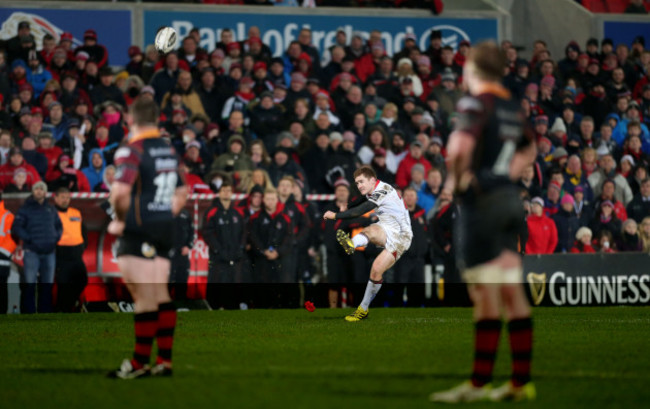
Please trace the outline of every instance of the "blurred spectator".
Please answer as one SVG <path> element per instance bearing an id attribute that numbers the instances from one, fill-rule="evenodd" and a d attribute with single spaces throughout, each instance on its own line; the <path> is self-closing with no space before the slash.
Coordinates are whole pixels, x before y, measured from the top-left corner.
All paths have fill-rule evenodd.
<path id="1" fill-rule="evenodd" d="M 614 211 L 614 205 L 610 200 L 605 200 L 599 206 L 590 227 L 596 237 L 600 238 L 602 231 L 608 231 L 613 239 L 619 239 L 622 229 L 622 224 L 620 219 L 618 219 Z M 613 240 L 609 240 L 609 244 L 613 246 Z"/>
<path id="2" fill-rule="evenodd" d="M 34 138 L 30 136 L 25 136 L 22 140 L 21 147 L 23 156 L 26 162 L 32 165 L 37 171 L 42 180 L 44 178 L 46 173 L 48 169 L 48 162 L 46 157 L 42 154 L 36 150 L 36 144 Z"/>
<path id="3" fill-rule="evenodd" d="M 628 219 L 622 223 L 622 230 L 620 234 L 620 237 L 617 243 L 617 247 L 618 251 L 623 252 L 635 252 L 642 251 L 643 244 L 640 239 L 638 229 L 638 225 L 636 221 L 632 219 Z"/>
<path id="4" fill-rule="evenodd" d="M 32 188 L 32 194 L 19 209 L 16 215 L 13 226 L 13 234 L 22 241 L 24 253 L 24 285 L 21 292 L 22 300 L 21 313 L 33 313 L 37 312 L 36 291 L 36 283 L 39 282 L 38 295 L 38 312 L 44 313 L 52 312 L 52 285 L 54 281 L 55 265 L 55 253 L 56 245 L 62 234 L 62 224 L 54 207 L 46 201 L 47 185 L 39 180 Z"/>
<path id="5" fill-rule="evenodd" d="M 644 4 L 644 0 L 630 0 L 630 3 L 625 10 L 624 13 L 631 14 L 648 14 L 648 12 L 645 5 Z"/>
<path id="6" fill-rule="evenodd" d="M 3 315 L 7 313 L 8 305 L 8 278 L 10 274 L 11 258 L 16 248 L 16 244 L 13 239 L 11 234 L 14 217 L 13 213 L 5 208 L 5 204 L 2 198 L 2 192 L 0 192 L 0 315 Z"/>
<path id="7" fill-rule="evenodd" d="M 253 255 L 252 266 L 255 275 L 253 281 L 259 283 L 278 283 L 280 279 L 283 260 L 290 248 L 291 240 L 291 224 L 288 215 L 282 212 L 282 207 L 279 203 L 276 190 L 265 190 L 263 198 L 263 208 L 250 218 L 250 237 Z"/>
<path id="8" fill-rule="evenodd" d="M 41 63 L 38 55 L 35 50 L 31 50 L 28 54 L 28 58 L 27 61 L 29 69 L 27 75 L 27 80 L 32 86 L 34 93 L 34 98 L 38 99 L 45 88 L 46 83 L 52 79 L 52 75 Z"/>
<path id="9" fill-rule="evenodd" d="M 358 166 L 358 161 L 357 156 L 354 150 L 355 138 L 353 133 L 346 132 L 344 136 L 337 132 L 333 132 L 330 136 L 330 143 L 333 153 L 329 155 L 328 162 L 326 167 L 325 176 L 329 183 L 332 187 L 338 179 L 343 178 L 347 180 L 350 184 L 352 190 L 354 193 L 356 189 L 353 175 Z"/>
<path id="10" fill-rule="evenodd" d="M 174 243 L 171 252 L 171 269 L 170 273 L 169 286 L 175 300 L 185 300 L 187 297 L 187 292 L 190 264 L 189 256 L 194 244 L 194 237 L 193 222 L 191 214 L 187 209 L 183 209 L 174 219 Z"/>
<path id="11" fill-rule="evenodd" d="M 617 251 L 616 244 L 614 240 L 613 235 L 610 230 L 602 230 L 596 237 L 597 248 L 598 252 L 605 253 L 614 253 Z"/>
<path id="12" fill-rule="evenodd" d="M 93 105 L 99 105 L 109 101 L 119 104 L 123 107 L 126 106 L 126 102 L 124 98 L 123 93 L 113 82 L 114 76 L 111 68 L 107 66 L 99 69 L 98 75 L 99 79 L 99 83 L 94 87 L 90 93 L 90 95 Z"/>
<path id="13" fill-rule="evenodd" d="M 82 169 L 83 174 L 85 175 L 88 181 L 91 192 L 103 181 L 103 175 L 106 165 L 103 154 L 102 150 L 96 148 L 90 150 L 88 154 L 88 160 L 89 166 Z"/>
<path id="14" fill-rule="evenodd" d="M 179 68 L 178 57 L 175 52 L 170 52 L 165 57 L 163 67 L 155 72 L 149 84 L 154 88 L 155 92 L 154 97 L 159 105 L 162 101 L 164 96 L 172 89 L 176 86 L 178 77 L 180 72 Z"/>
<path id="15" fill-rule="evenodd" d="M 587 227 L 581 227 L 577 232 L 575 236 L 576 240 L 573 246 L 570 251 L 572 253 L 595 253 L 596 251 L 593 247 L 591 243 L 592 237 L 592 231 Z"/>
<path id="16" fill-rule="evenodd" d="M 97 64 L 98 68 L 101 68 L 108 65 L 108 52 L 105 47 L 97 42 L 97 36 L 96 31 L 92 29 L 89 29 L 84 32 L 83 41 L 84 39 L 83 45 L 79 47 L 74 51 L 77 56 L 80 52 L 84 52 L 88 54 L 90 60 L 91 60 Z"/>
<path id="17" fill-rule="evenodd" d="M 640 191 L 638 194 L 634 196 L 633 200 L 629 203 L 626 209 L 628 217 L 634 220 L 638 223 L 641 223 L 642 220 L 650 214 L 650 178 L 646 178 L 641 182 Z"/>
<path id="18" fill-rule="evenodd" d="M 283 176 L 279 181 L 277 187 L 278 200 L 282 205 L 282 211 L 289 217 L 291 237 L 289 251 L 283 258 L 282 272 L 280 282 L 289 283 L 295 283 L 304 277 L 298 277 L 298 253 L 305 254 L 309 246 L 309 230 L 311 222 L 305 208 L 301 204 L 297 202 L 293 194 L 294 187 L 297 181 L 292 176 Z"/>
<path id="19" fill-rule="evenodd" d="M 54 198 L 55 206 L 62 225 L 62 235 L 56 246 L 56 263 L 55 278 L 57 285 L 57 292 L 56 311 L 67 313 L 75 311 L 77 303 L 87 283 L 87 270 L 83 258 L 83 253 L 86 247 L 86 231 L 83 222 L 82 214 L 78 209 L 70 207 L 70 192 L 67 188 L 61 187 L 55 193 Z"/>
<path id="20" fill-rule="evenodd" d="M 536 197 L 531 200 L 532 213 L 527 217 L 528 231 L 529 234 L 526 245 L 526 254 L 552 254 L 556 249 L 558 241 L 558 235 L 555 223 L 548 217 L 544 213 L 544 201 L 541 197 Z"/>
<path id="21" fill-rule="evenodd" d="M 422 164 L 426 173 L 431 168 L 431 164 L 423 157 L 422 145 L 419 141 L 415 141 L 409 145 L 409 153 L 400 163 L 396 175 L 396 182 L 397 186 L 403 189 L 411 182 L 411 168 L 417 163 Z"/>
<path id="22" fill-rule="evenodd" d="M 212 164 L 211 170 L 218 170 L 230 173 L 244 171 L 250 171 L 254 169 L 254 165 L 250 157 L 246 152 L 246 143 L 241 135 L 233 134 L 228 140 L 228 145 L 229 149 L 227 153 L 221 154 Z"/>
<path id="23" fill-rule="evenodd" d="M 191 72 L 181 70 L 178 76 L 177 85 L 176 87 L 180 93 L 183 105 L 189 109 L 191 114 L 197 114 L 206 115 L 199 94 L 193 89 Z M 165 109 L 165 108 L 169 102 L 170 94 L 168 93 L 163 96 L 161 103 L 161 108 Z"/>
<path id="24" fill-rule="evenodd" d="M 331 187 L 327 181 L 326 176 L 323 171 L 326 167 L 328 162 L 328 158 L 334 153 L 329 144 L 330 136 L 325 133 L 320 133 L 316 136 L 314 145 L 301 157 L 304 164 L 304 168 L 308 183 L 311 188 L 311 193 L 328 193 L 332 191 Z"/>
<path id="25" fill-rule="evenodd" d="M 291 176 L 296 179 L 306 182 L 305 172 L 300 165 L 291 159 L 291 150 L 286 148 L 277 148 L 273 155 L 273 160 L 268 170 L 271 182 L 276 186 L 284 176 Z"/>
<path id="26" fill-rule="evenodd" d="M 406 306 L 419 307 L 424 305 L 425 298 L 424 289 L 424 272 L 425 258 L 429 250 L 429 235 L 426 222 L 426 213 L 424 209 L 417 205 L 418 197 L 417 191 L 411 187 L 407 187 L 403 193 L 404 203 L 409 212 L 413 234 L 413 241 L 410 247 L 396 263 L 394 268 L 395 272 L 396 292 L 398 298 L 397 305 L 402 305 L 402 298 L 404 286 L 406 289 L 408 300 Z"/>
<path id="27" fill-rule="evenodd" d="M 25 171 L 26 179 L 24 183 L 27 189 L 31 189 L 32 186 L 41 179 L 36 169 L 24 160 L 21 148 L 15 147 L 9 150 L 9 161 L 0 167 L 0 187 L 3 189 L 12 183 L 15 173 L 17 169 L 22 169 Z"/>
<path id="28" fill-rule="evenodd" d="M 418 193 L 418 199 L 417 204 L 424 209 L 426 215 L 434 206 L 436 201 L 442 190 L 443 177 L 440 169 L 433 167 L 427 173 L 426 182 Z"/>
<path id="29" fill-rule="evenodd" d="M 627 181 L 622 175 L 616 173 L 616 163 L 612 154 L 608 152 L 601 156 L 599 162 L 599 169 L 594 172 L 589 176 L 588 181 L 595 196 L 599 196 L 601 194 L 601 190 L 603 183 L 606 179 L 611 179 L 614 181 L 616 189 L 615 194 L 616 199 L 620 201 L 625 205 L 631 201 L 633 197 L 631 190 Z"/>
<path id="30" fill-rule="evenodd" d="M 50 189 L 55 191 L 61 187 L 64 187 L 68 189 L 72 192 L 91 192 L 92 190 L 88 181 L 85 175 L 82 171 L 76 169 L 72 166 L 71 159 L 68 155 L 63 155 L 59 157 L 59 162 L 53 174 L 54 178 L 55 179 L 47 184 Z"/>
<path id="31" fill-rule="evenodd" d="M 609 179 L 604 181 L 602 187 L 601 195 L 595 199 L 594 205 L 597 210 L 604 201 L 609 201 L 613 204 L 614 208 L 614 212 L 616 216 L 619 220 L 624 221 L 628 218 L 625 206 L 621 202 L 615 198 L 615 184 L 613 180 Z"/>
<path id="32" fill-rule="evenodd" d="M 645 254 L 650 253 L 650 216 L 644 218 L 640 224 L 639 229 L 639 233 L 640 239 L 642 243 L 642 250 Z"/>
<path id="33" fill-rule="evenodd" d="M 574 211 L 575 201 L 571 194 L 567 193 L 561 198 L 561 206 L 558 212 L 552 216 L 552 218 L 556 226 L 558 237 L 557 246 L 555 250 L 556 253 L 564 253 L 569 252 L 573 244 L 574 236 L 580 227 L 578 219 Z"/>

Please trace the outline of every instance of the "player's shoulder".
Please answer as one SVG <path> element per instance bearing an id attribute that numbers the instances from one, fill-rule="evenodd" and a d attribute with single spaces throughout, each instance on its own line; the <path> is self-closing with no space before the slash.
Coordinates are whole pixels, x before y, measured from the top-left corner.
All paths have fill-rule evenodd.
<path id="1" fill-rule="evenodd" d="M 482 95 L 476 96 L 466 95 L 459 99 L 456 106 L 456 111 L 460 113 L 467 112 L 483 112 L 487 104 L 486 96 Z"/>
<path id="2" fill-rule="evenodd" d="M 140 160 L 142 155 L 142 151 L 135 146 L 128 144 L 130 145 L 124 145 L 118 148 L 115 152 L 113 160 L 116 166 L 121 164 L 132 163 L 138 163 Z"/>
<path id="3" fill-rule="evenodd" d="M 394 188 L 390 185 L 384 182 L 380 181 L 377 185 L 373 192 L 368 196 L 368 199 L 375 202 L 380 201 L 390 195 L 390 193 L 394 191 Z"/>

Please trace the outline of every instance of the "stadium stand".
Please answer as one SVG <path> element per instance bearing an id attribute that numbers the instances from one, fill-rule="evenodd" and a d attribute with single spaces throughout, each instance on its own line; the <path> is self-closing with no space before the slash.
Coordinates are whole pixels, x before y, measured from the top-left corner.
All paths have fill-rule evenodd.
<path id="1" fill-rule="evenodd" d="M 112 58 L 91 26 L 83 35 L 83 43 L 75 47 L 66 32 L 36 40 L 27 21 L 18 23 L 14 37 L 0 42 L 0 186 L 5 194 L 29 192 L 32 185 L 42 179 L 52 191 L 64 185 L 77 197 L 92 197 L 104 201 L 114 175 L 113 154 L 129 134 L 124 114 L 136 98 L 152 98 L 161 105 L 160 128 L 185 161 L 193 200 L 196 232 L 222 182 L 229 179 L 235 188 L 237 209 L 247 218 L 261 206 L 252 204 L 249 192 L 275 186 L 284 175 L 296 179 L 295 194 L 300 209 L 311 207 L 310 220 L 312 232 L 305 240 L 311 259 L 291 272 L 291 281 L 310 280 L 322 273 L 323 261 L 315 255 L 323 243 L 320 210 L 333 203 L 337 186 L 350 186 L 351 201 L 357 196 L 351 174 L 360 163 L 369 164 L 386 180 L 396 180 L 400 188 L 414 187 L 427 211 L 421 219 L 427 227 L 428 261 L 439 260 L 449 266 L 454 205 L 451 197 L 441 197 L 440 179 L 445 180 L 444 146 L 457 118 L 453 110 L 462 93 L 462 67 L 472 43 L 462 40 L 455 49 L 441 43 L 440 32 L 431 32 L 431 41 L 422 48 L 407 34 L 399 52 L 389 53 L 377 29 L 366 40 L 356 33 L 336 38 L 341 43 L 322 54 L 312 46 L 312 31 L 304 28 L 278 58 L 271 55 L 257 27 L 250 27 L 247 38 L 235 42 L 223 35 L 214 50 L 202 50 L 196 30 L 180 41 L 178 50 L 161 57 L 149 44 L 134 44 L 122 52 L 130 58 L 125 66 L 110 65 Z M 641 35 L 629 44 L 594 38 L 583 44 L 567 39 L 564 55 L 552 56 L 543 40 L 529 45 L 533 51 L 527 59 L 509 40 L 502 43 L 509 64 L 503 83 L 520 98 L 523 111 L 537 138 L 539 157 L 520 182 L 523 204 L 529 213 L 531 202 L 542 206 L 544 220 L 557 226 L 556 247 L 542 252 L 565 253 L 582 246 L 580 227 L 592 230 L 594 251 L 650 251 L 650 180 L 650 51 Z M 581 1 L 583 6 L 595 12 L 620 13 L 629 5 L 628 1 Z M 97 220 L 94 230 L 100 230 L 108 218 L 105 213 L 89 208 L 87 218 Z M 436 8 L 441 13 L 442 2 L 401 2 L 395 6 Z M 203 1 L 210 4 L 251 4 L 247 1 Z M 390 2 L 361 2 L 357 5 L 380 6 Z M 363 220 L 348 226 L 351 231 L 368 222 Z M 339 3 L 317 0 L 317 6 Z"/>

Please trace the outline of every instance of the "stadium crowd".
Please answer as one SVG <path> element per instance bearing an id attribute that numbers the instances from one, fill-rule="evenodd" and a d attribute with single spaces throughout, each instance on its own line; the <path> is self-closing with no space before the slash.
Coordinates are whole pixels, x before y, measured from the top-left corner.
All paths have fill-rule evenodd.
<path id="1" fill-rule="evenodd" d="M 36 45 L 27 22 L 21 22 L 15 37 L 0 44 L 0 189 L 5 193 L 31 192 L 34 187 L 57 192 L 108 192 L 114 176 L 113 155 L 129 134 L 124 112 L 136 98 L 149 98 L 161 105 L 160 130 L 182 157 L 191 193 L 221 193 L 202 219 L 203 235 L 211 250 L 210 282 L 295 282 L 312 278 L 318 246 L 325 245 L 324 263 L 330 283 L 364 282 L 376 248 L 355 253 L 350 264 L 335 238 L 336 228 L 355 232 L 375 220 L 373 214 L 349 221 L 321 221 L 320 213 L 358 201 L 352 174 L 360 164 L 371 165 L 381 179 L 398 187 L 411 214 L 414 231 L 413 246 L 394 268 L 393 283 L 423 283 L 425 262 L 453 267 L 453 224 L 457 210 L 451 192 L 445 190 L 445 144 L 457 118 L 454 106 L 462 95 L 462 68 L 471 43 L 461 40 L 457 50 L 443 45 L 441 31 L 431 31 L 429 48 L 419 50 L 414 35 L 407 34 L 401 51 L 387 56 L 379 29 L 371 32 L 368 39 L 356 31 L 349 39 L 343 29 L 336 33 L 336 44 L 321 52 L 311 45 L 311 31 L 306 27 L 280 56 L 273 56 L 257 27 L 250 27 L 247 38 L 235 42 L 232 29 L 222 29 L 220 40 L 211 53 L 200 47 L 197 28 L 180 41 L 178 50 L 161 56 L 151 44 L 143 50 L 135 44 L 126 51 L 131 61 L 124 67 L 111 67 L 109 54 L 92 28 L 85 32 L 83 45 L 73 49 L 71 33 L 63 33 L 58 40 L 48 34 Z M 522 253 L 533 254 L 632 251 L 650 252 L 650 53 L 640 35 L 631 45 L 590 38 L 584 45 L 569 41 L 563 56 L 551 56 L 543 39 L 534 42 L 531 60 L 522 59 L 512 41 L 501 42 L 508 63 L 503 83 L 521 102 L 522 109 L 536 136 L 539 156 L 519 182 L 529 230 L 521 234 Z M 180 281 L 186 280 L 189 219 L 185 214 L 177 256 Z M 306 194 L 334 194 L 335 201 L 323 203 L 307 201 Z M 230 193 L 247 193 L 247 199 L 230 201 Z"/>

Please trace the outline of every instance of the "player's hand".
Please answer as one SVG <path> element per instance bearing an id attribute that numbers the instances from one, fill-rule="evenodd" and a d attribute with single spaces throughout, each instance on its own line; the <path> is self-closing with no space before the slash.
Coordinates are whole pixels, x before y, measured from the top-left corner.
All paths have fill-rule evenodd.
<path id="1" fill-rule="evenodd" d="M 109 223 L 107 230 L 108 232 L 109 233 L 115 236 L 121 236 L 123 233 L 125 227 L 125 223 L 122 221 L 114 220 Z"/>
<path id="2" fill-rule="evenodd" d="M 323 216 L 324 219 L 326 220 L 330 219 L 331 220 L 335 220 L 336 213 L 335 213 L 331 211 L 327 211 Z"/>
<path id="3" fill-rule="evenodd" d="M 190 252 L 190 251 L 189 247 L 185 246 L 181 248 L 181 255 L 183 256 L 187 256 Z"/>
<path id="4" fill-rule="evenodd" d="M 347 204 L 345 204 L 339 207 L 340 212 L 345 212 L 347 209 Z"/>
<path id="5" fill-rule="evenodd" d="M 279 253 L 277 251 L 273 250 L 274 251 L 267 251 L 267 255 L 266 253 L 267 259 L 271 260 L 275 260 L 279 257 Z"/>

